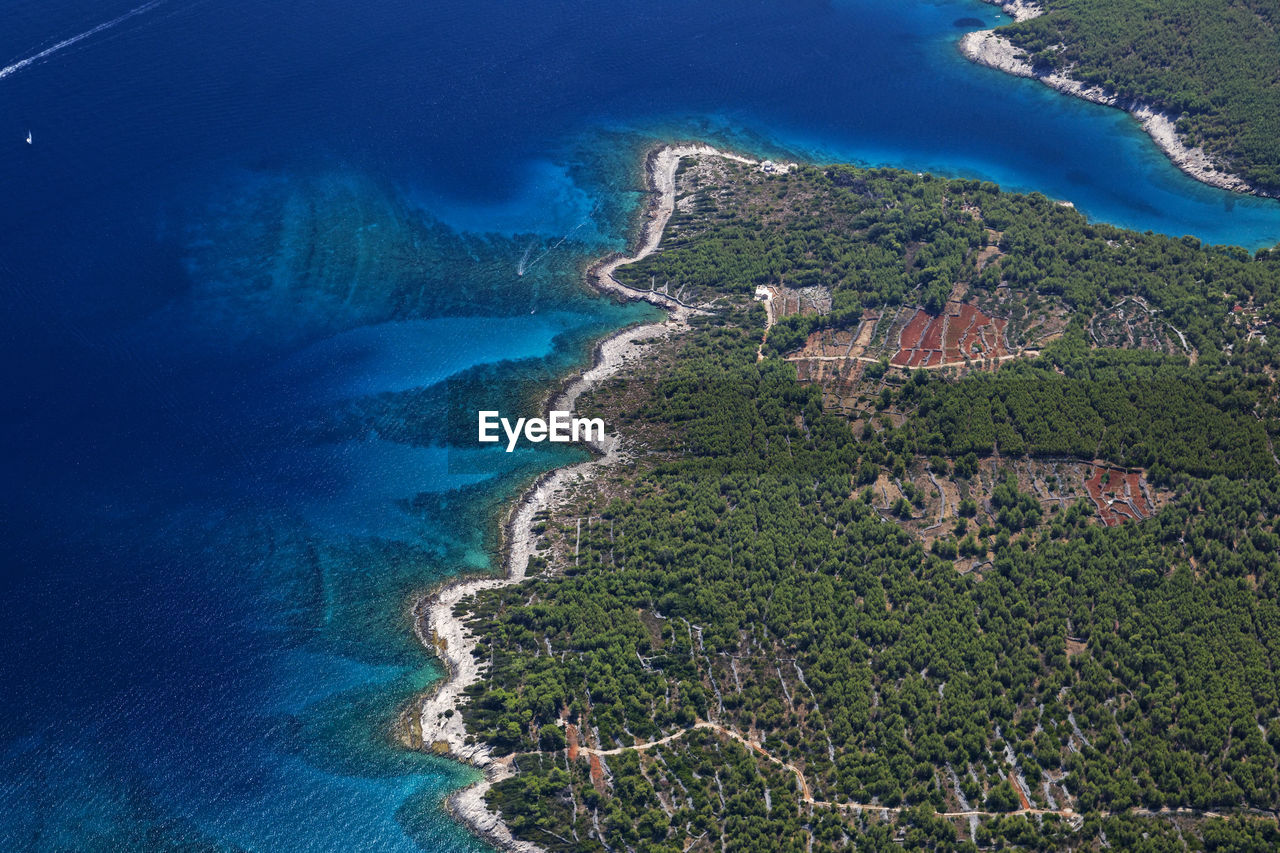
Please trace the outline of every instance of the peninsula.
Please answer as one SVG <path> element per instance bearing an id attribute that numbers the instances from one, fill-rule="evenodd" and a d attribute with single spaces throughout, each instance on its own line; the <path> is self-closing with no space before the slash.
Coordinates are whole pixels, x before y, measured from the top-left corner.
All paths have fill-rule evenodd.
<path id="1" fill-rule="evenodd" d="M 502 848 L 520 850 L 716 850 L 973 849 L 994 844 L 1060 850 L 1147 837 L 1161 849 L 1182 849 L 1188 839 L 1253 850 L 1280 844 L 1273 815 L 1280 804 L 1280 688 L 1267 663 L 1276 653 L 1280 471 L 1275 373 L 1280 258 L 1096 225 L 1042 196 L 1005 194 L 989 183 L 842 166 L 777 168 L 701 148 L 664 148 L 646 159 L 653 197 L 635 253 L 602 261 L 587 273 L 596 286 L 666 304 L 672 319 L 610 338 L 555 406 L 618 425 L 595 460 L 548 475 L 519 500 L 507 524 L 505 576 L 454 583 L 422 601 L 419 633 L 446 661 L 450 674 L 417 715 L 417 744 L 479 765 L 485 778 L 452 798 L 453 812 Z"/>
<path id="2" fill-rule="evenodd" d="M 1280 195 L 1280 145 L 1275 142 L 1273 129 L 1280 114 L 1280 95 L 1271 81 L 1280 69 L 1280 46 L 1269 13 L 1227 0 L 1191 5 L 1163 2 L 1141 10 L 1120 2 L 1083 3 L 1078 0 L 987 1 L 1001 6 L 1017 22 L 1011 26 L 967 33 L 959 42 L 961 53 L 974 62 L 1018 76 L 1036 79 L 1060 92 L 1129 111 L 1177 167 L 1197 180 L 1226 190 L 1273 197 Z"/>

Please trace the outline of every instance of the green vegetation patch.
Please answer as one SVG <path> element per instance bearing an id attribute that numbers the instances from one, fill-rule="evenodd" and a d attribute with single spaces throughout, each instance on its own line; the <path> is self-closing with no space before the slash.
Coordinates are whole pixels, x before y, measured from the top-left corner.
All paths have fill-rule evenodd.
<path id="1" fill-rule="evenodd" d="M 1248 376 L 1236 368 L 1190 367 L 1185 360 L 1132 351 L 1108 350 L 1088 351 L 1077 337 L 1069 344 L 1053 347 L 1035 362 L 1015 362 L 994 373 L 971 374 L 958 382 L 930 381 L 922 387 L 907 385 L 901 398 L 919 398 L 919 417 L 910 424 L 919 452 L 932 454 L 1025 455 L 1103 459 L 1125 466 L 1145 468 L 1154 483 L 1166 484 L 1174 471 L 1201 477 L 1223 474 L 1229 477 L 1266 476 L 1275 470 L 1266 423 L 1258 414 L 1271 394 L 1271 379 L 1261 375 Z"/>
<path id="2" fill-rule="evenodd" d="M 832 291 L 832 308 L 824 314 L 788 317 L 770 336 L 771 351 L 782 354 L 796 348 L 812 330 L 855 326 L 864 308 L 908 304 L 939 313 L 960 281 L 978 298 L 1004 287 L 1033 296 L 1013 309 L 1019 315 L 1037 310 L 1040 300 L 1061 299 L 1082 321 L 1130 296 L 1142 297 L 1171 327 L 1182 332 L 1189 347 L 1210 356 L 1228 347 L 1261 351 L 1274 363 L 1277 341 L 1250 339 L 1245 328 L 1232 322 L 1236 305 L 1248 306 L 1264 323 L 1280 320 L 1280 253 L 1259 252 L 1256 259 L 1240 248 L 1203 246 L 1193 237 L 1179 239 L 1088 223 L 1082 215 L 1039 194 L 1004 194 L 991 182 L 945 179 L 886 169 L 861 170 L 846 166 L 804 167 L 783 176 L 767 176 L 738 165 L 725 168 L 717 181 L 704 177 L 693 192 L 702 202 L 682 208 L 669 223 L 662 251 L 616 272 L 617 279 L 639 288 L 664 287 L 707 299 L 726 294 L 748 295 L 760 284 L 796 288 L 819 285 Z M 978 256 L 986 246 L 998 250 L 979 270 Z"/>
<path id="3" fill-rule="evenodd" d="M 1124 98 L 1150 103 L 1179 119 L 1176 127 L 1190 145 L 1202 146 L 1259 188 L 1280 192 L 1280 4 L 1274 0 L 1041 0 L 1047 14 L 999 30 L 1031 55 L 1033 63 L 1042 70 L 1059 69 L 1088 84 L 1099 86 Z"/>
<path id="4" fill-rule="evenodd" d="M 713 197 L 741 205 L 689 204 L 671 248 L 624 273 L 638 282 L 666 271 L 716 305 L 683 336 L 583 399 L 584 409 L 643 438 L 645 453 L 578 491 L 546 518 L 539 577 L 479 595 L 471 622 L 489 677 L 469 689 L 468 730 L 520 769 L 490 794 L 516 834 L 552 850 L 719 851 L 1094 849 L 1105 839 L 1116 849 L 1274 849 L 1280 841 L 1272 815 L 1280 806 L 1280 466 L 1273 457 L 1275 344 L 1247 340 L 1232 308 L 1238 300 L 1256 317 L 1274 311 L 1274 260 L 1092 225 L 1044 198 L 1002 195 L 989 185 L 839 168 L 765 179 L 744 170 L 724 176 Z M 794 363 L 758 355 L 765 312 L 748 297 L 757 280 L 814 274 L 860 305 L 969 286 L 1055 291 L 1076 314 L 1064 336 L 1033 359 L 1006 362 L 992 373 L 873 371 L 882 411 L 851 421 L 823 409 L 821 388 L 797 382 Z M 1152 517 L 1107 528 L 1087 501 L 1044 501 L 1021 487 L 1008 457 L 1043 455 L 1144 466 L 1174 494 Z M 1089 347 L 1088 318 L 1135 294 L 1194 341 L 1194 356 Z M 927 468 L 960 484 L 956 521 L 928 546 L 905 526 L 924 498 L 903 473 Z M 1000 257 L 979 272 L 973 253 L 995 243 Z M 876 505 L 883 482 L 897 483 L 897 506 Z M 959 553 L 974 558 L 971 572 L 956 571 Z"/>

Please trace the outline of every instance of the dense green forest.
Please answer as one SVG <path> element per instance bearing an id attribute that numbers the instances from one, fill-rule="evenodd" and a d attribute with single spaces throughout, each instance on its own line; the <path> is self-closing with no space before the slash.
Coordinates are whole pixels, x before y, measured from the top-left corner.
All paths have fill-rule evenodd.
<path id="1" fill-rule="evenodd" d="M 570 722 L 595 729 L 607 748 L 655 738 L 701 719 L 716 719 L 739 731 L 757 731 L 769 751 L 804 768 L 817 799 L 945 810 L 950 767 L 966 779 L 968 799 L 1000 811 L 1018 808 L 1003 779 L 1015 764 L 1037 794 L 1048 774 L 1066 773 L 1064 785 L 1083 813 L 1172 806 L 1275 809 L 1280 804 L 1278 683 L 1270 663 L 1280 651 L 1280 613 L 1275 596 L 1280 479 L 1196 481 L 1177 504 L 1147 523 L 1104 530 L 1074 511 L 1051 533 L 1000 537 L 992 567 L 981 579 L 962 575 L 871 511 L 851 476 L 866 448 L 777 362 L 755 363 L 753 336 L 740 330 L 707 329 L 688 344 L 636 416 L 657 425 L 680 424 L 655 451 L 677 454 L 637 476 L 629 498 L 576 508 L 591 521 L 564 573 L 492 596 L 478 611 L 494 669 L 468 713 L 476 732 L 505 751 L 532 752 L 567 708 Z M 597 800 L 582 768 L 516 777 L 503 791 L 528 809 L 527 786 L 563 795 L 578 772 L 579 796 L 604 808 L 607 842 L 653 850 L 713 828 L 740 845 L 758 805 L 700 797 L 687 811 L 665 816 L 652 787 L 676 788 L 677 762 L 724 768 L 723 784 L 736 773 L 731 745 L 706 737 L 672 742 L 646 779 L 610 758 L 615 795 Z M 767 767 L 748 784 L 772 786 L 774 811 L 754 816 L 773 849 L 803 849 L 794 783 Z M 1016 831 L 1050 845 L 1063 828 L 1024 827 Z M 1068 657 L 1068 635 L 1085 645 L 1087 652 Z M 737 657 L 741 690 L 725 656 Z"/>
<path id="2" fill-rule="evenodd" d="M 1257 415 L 1271 395 L 1271 378 L 1259 374 L 1249 375 L 1235 367 L 1190 367 L 1185 360 L 1136 351 L 1106 350 L 1091 352 L 1076 337 L 1053 344 L 1039 360 L 1015 362 L 994 373 L 969 376 L 959 383 L 929 382 L 922 389 L 908 384 L 898 398 L 901 405 L 919 404 L 919 418 L 911 422 L 916 452 L 956 456 L 972 452 L 986 456 L 997 450 L 1010 455 L 1072 456 L 1082 459 L 1103 459 L 1121 465 L 1148 469 L 1153 482 L 1166 483 L 1175 471 L 1206 478 L 1218 473 L 1232 478 L 1263 476 L 1275 470 L 1265 422 Z"/>
<path id="3" fill-rule="evenodd" d="M 1191 145 L 1201 146 L 1255 185 L 1271 192 L 1280 192 L 1280 4 L 1277 0 L 1040 0 L 1047 14 L 1000 30 L 1027 52 L 1038 67 L 1068 70 L 1071 76 L 1088 84 L 1101 86 L 1121 97 L 1155 105 L 1178 120 L 1178 130 Z"/>
<path id="4" fill-rule="evenodd" d="M 1255 306 L 1264 320 L 1280 320 L 1280 252 L 1261 251 L 1254 257 L 1236 247 L 1202 246 L 1198 240 L 1130 231 L 1088 222 L 1080 213 L 1040 195 L 1003 193 L 991 182 L 946 179 L 887 169 L 863 170 L 840 166 L 824 168 L 805 167 L 768 181 L 750 180 L 739 169 L 714 185 L 705 179 L 690 192 L 694 202 L 673 216 L 660 253 L 616 272 L 617 279 L 636 287 L 679 286 L 694 294 L 749 293 L 760 284 L 780 284 L 793 288 L 819 284 L 832 289 L 833 310 L 808 322 L 834 327 L 855 323 L 863 309 L 908 302 L 938 311 L 958 281 L 966 281 L 974 291 L 991 291 L 1001 284 L 1030 294 L 1031 303 L 1015 306 L 1017 311 L 1035 310 L 1036 303 L 1058 298 L 1082 318 L 1127 296 L 1142 296 L 1185 336 L 1190 345 L 1211 359 L 1222 350 L 1246 345 L 1243 328 L 1229 322 L 1235 305 Z M 999 251 L 999 260 L 977 271 L 974 258 L 987 245 Z M 1279 341 L 1249 343 L 1273 364 Z"/>
<path id="5" fill-rule="evenodd" d="M 1275 346 L 1245 340 L 1234 317 L 1237 302 L 1259 318 L 1273 316 L 1279 271 L 1271 258 L 1097 226 L 1041 197 L 1004 195 L 987 184 L 837 167 L 764 180 L 743 170 L 712 187 L 675 222 L 667 250 L 618 273 L 637 286 L 666 276 L 715 306 L 657 353 L 579 401 L 645 450 L 541 519 L 544 545 L 528 582 L 487 592 L 465 605 L 489 671 L 464 710 L 469 731 L 520 768 L 489 795 L 517 835 L 554 851 L 759 851 L 1040 849 L 1277 850 L 1280 801 L 1280 528 L 1280 466 L 1273 454 Z M 757 283 L 823 285 L 846 295 L 810 325 L 851 323 L 836 313 L 890 301 L 918 304 L 966 279 L 975 292 L 1010 288 L 1009 278 L 1062 298 L 1072 325 L 1039 353 L 984 372 L 871 370 L 881 415 L 851 426 L 783 357 L 758 357 L 766 312 L 748 298 Z M 1004 472 L 985 506 L 961 500 L 955 533 L 928 546 L 899 523 L 916 491 L 904 485 L 901 511 L 886 512 L 868 483 L 920 461 L 963 482 L 977 464 L 1040 455 L 1104 460 L 1145 469 L 1174 496 L 1149 519 L 1106 528 L 1086 501 L 1044 504 Z M 1125 294 L 1138 294 L 1182 326 L 1198 357 L 1094 347 L 1083 332 L 1090 317 Z M 964 574 L 953 560 L 960 537 L 982 562 Z M 993 245 L 1000 250 L 979 274 L 974 256 Z M 1005 304 L 1028 311 L 1029 294 Z"/>

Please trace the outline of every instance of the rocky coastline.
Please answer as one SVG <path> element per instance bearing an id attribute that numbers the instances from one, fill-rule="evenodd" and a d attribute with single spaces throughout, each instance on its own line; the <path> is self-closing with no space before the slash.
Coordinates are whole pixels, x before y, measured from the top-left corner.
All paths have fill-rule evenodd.
<path id="1" fill-rule="evenodd" d="M 453 614 L 455 607 L 478 592 L 523 581 L 538 539 L 533 522 L 539 513 L 555 505 L 569 488 L 625 458 L 623 443 L 615 433 L 594 444 L 595 458 L 543 474 L 512 506 L 503 528 L 503 575 L 454 579 L 421 598 L 414 604 L 413 620 L 418 639 L 441 659 L 447 672 L 421 704 L 401 718 L 400 737 L 405 744 L 471 764 L 484 774 L 479 781 L 450 795 L 445 806 L 453 817 L 500 850 L 537 853 L 543 848 L 513 836 L 499 815 L 490 810 L 484 798 L 490 787 L 515 773 L 509 761 L 494 757 L 486 744 L 468 737 L 461 713 L 466 688 L 481 678 L 487 665 L 471 655 L 476 642 L 464 621 Z M 636 262 L 655 251 L 675 206 L 675 174 L 684 156 L 717 156 L 748 163 L 755 161 L 703 145 L 667 145 L 651 151 L 646 158 L 646 173 L 651 195 L 635 250 L 629 254 L 617 253 L 594 263 L 587 271 L 587 280 L 597 289 L 627 299 L 644 299 L 669 311 L 665 321 L 622 329 L 596 345 L 592 367 L 570 381 L 549 401 L 548 410 L 573 411 L 580 395 L 642 356 L 653 344 L 687 328 L 689 316 L 699 310 L 661 292 L 637 290 L 618 283 L 611 274 L 620 266 Z"/>
<path id="2" fill-rule="evenodd" d="M 967 33 L 960 39 L 959 50 L 968 59 L 976 63 L 1017 76 L 1036 79 L 1059 92 L 1092 102 L 1125 110 L 1138 120 L 1144 130 L 1175 165 L 1190 177 L 1209 185 L 1231 191 L 1270 197 L 1274 194 L 1258 188 L 1242 177 L 1225 170 L 1201 148 L 1185 145 L 1176 129 L 1176 118 L 1161 112 L 1151 105 L 1120 97 L 1097 86 L 1090 86 L 1062 72 L 1038 73 L 1021 49 L 995 30 L 982 30 Z M 1028 20 L 1044 13 L 1037 5 L 1021 0 L 1004 1 L 986 0 L 997 5 L 1017 21 Z"/>

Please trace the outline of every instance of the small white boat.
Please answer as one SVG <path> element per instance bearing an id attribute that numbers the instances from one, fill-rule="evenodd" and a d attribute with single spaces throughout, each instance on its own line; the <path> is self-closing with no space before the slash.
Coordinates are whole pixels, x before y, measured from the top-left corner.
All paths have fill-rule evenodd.
<path id="1" fill-rule="evenodd" d="M 29 130 L 27 135 L 26 138 L 26 143 L 30 145 L 31 143 L 32 145 L 32 134 L 30 130 Z"/>

